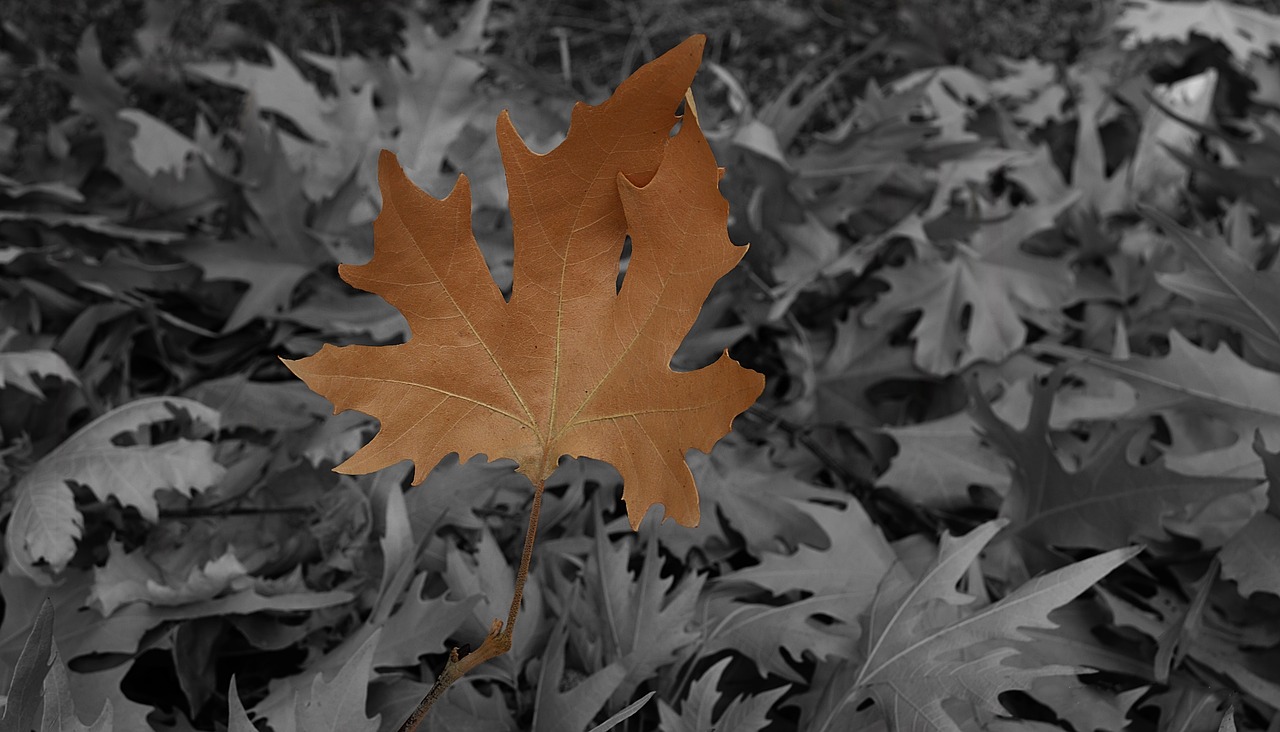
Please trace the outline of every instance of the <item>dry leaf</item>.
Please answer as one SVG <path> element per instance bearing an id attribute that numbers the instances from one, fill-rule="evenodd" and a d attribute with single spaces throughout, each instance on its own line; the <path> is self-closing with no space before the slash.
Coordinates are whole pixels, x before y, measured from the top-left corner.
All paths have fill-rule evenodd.
<path id="1" fill-rule="evenodd" d="M 734 267 L 746 250 L 732 246 L 726 234 L 727 205 L 718 190 L 719 170 L 693 113 L 685 115 L 675 136 L 676 110 L 695 72 L 705 39 L 695 36 L 635 73 L 603 105 L 575 107 L 568 139 L 546 156 L 529 152 L 504 112 L 497 130 L 507 176 L 516 244 L 513 293 L 505 303 L 470 232 L 470 191 L 465 175 L 446 199 L 435 199 L 413 186 L 392 154 L 384 152 L 378 169 L 384 208 L 375 223 L 375 255 L 367 265 L 339 267 L 345 281 L 379 295 L 403 312 L 414 336 L 404 345 L 325 347 L 316 355 L 286 364 L 339 410 L 355 409 L 380 419 L 380 434 L 336 470 L 351 474 L 371 472 L 409 458 L 415 462 L 415 485 L 447 454 L 514 459 L 535 485 L 548 478 L 562 455 L 587 456 L 611 462 L 623 477 L 632 526 L 657 502 L 682 525 L 696 525 L 699 515 L 696 489 L 683 455 L 691 446 L 706 452 L 763 390 L 763 378 L 724 355 L 709 367 L 688 373 L 673 373 L 668 364 L 715 281 Z M 620 252 L 628 234 L 634 249 L 623 287 L 616 289 Z"/>

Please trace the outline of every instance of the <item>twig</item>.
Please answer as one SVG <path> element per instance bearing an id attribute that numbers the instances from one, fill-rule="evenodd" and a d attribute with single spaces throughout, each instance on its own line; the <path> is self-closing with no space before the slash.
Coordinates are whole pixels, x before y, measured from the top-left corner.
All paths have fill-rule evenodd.
<path id="1" fill-rule="evenodd" d="M 468 672 L 487 661 L 498 657 L 510 650 L 515 627 L 523 596 L 524 587 L 527 580 L 545 484 L 545 480 L 536 484 L 520 563 L 515 582 L 514 594 L 505 626 L 500 619 L 495 619 L 486 638 L 479 647 L 467 655 L 460 657 L 458 647 L 452 649 L 448 660 L 433 686 L 406 721 L 399 727 L 399 732 L 415 732 L 431 707 L 453 683 L 459 680 Z"/>
<path id="2" fill-rule="evenodd" d="M 183 509 L 160 509 L 161 518 L 174 519 L 238 516 L 247 515 L 296 514 L 309 514 L 315 511 L 314 507 L 308 506 L 279 506 L 277 507 L 235 507 L 231 508 L 209 507 L 191 507 Z"/>
<path id="3" fill-rule="evenodd" d="M 200 518 L 213 518 L 233 516 L 287 514 L 311 514 L 316 510 L 311 506 L 286 505 L 273 507 L 255 507 L 249 506 L 224 508 L 220 506 L 196 506 L 185 508 L 160 508 L 159 518 L 176 520 Z M 84 514 L 101 514 L 108 510 L 108 503 L 96 502 L 79 507 L 79 511 Z"/>

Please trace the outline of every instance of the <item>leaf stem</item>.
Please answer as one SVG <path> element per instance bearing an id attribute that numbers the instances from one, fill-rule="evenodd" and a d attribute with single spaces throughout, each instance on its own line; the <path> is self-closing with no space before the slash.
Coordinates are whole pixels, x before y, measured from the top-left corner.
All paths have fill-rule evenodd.
<path id="1" fill-rule="evenodd" d="M 520 562 L 515 581 L 513 598 L 505 625 L 500 619 L 494 619 L 487 636 L 479 647 L 465 656 L 460 657 L 457 646 L 451 650 L 448 661 L 430 690 L 407 720 L 400 727 L 398 732 L 415 732 L 433 704 L 440 699 L 449 686 L 459 680 L 468 672 L 487 661 L 498 657 L 510 650 L 515 627 L 523 597 L 524 587 L 528 577 L 533 547 L 535 540 L 545 484 L 545 480 L 536 483 Z"/>

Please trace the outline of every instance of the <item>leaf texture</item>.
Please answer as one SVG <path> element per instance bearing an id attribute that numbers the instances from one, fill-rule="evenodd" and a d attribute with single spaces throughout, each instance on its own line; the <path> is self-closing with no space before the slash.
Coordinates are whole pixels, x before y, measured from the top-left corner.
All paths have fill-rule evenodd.
<path id="1" fill-rule="evenodd" d="M 325 347 L 317 355 L 285 364 L 340 410 L 355 409 L 380 419 L 381 431 L 337 471 L 365 474 L 410 458 L 415 464 L 415 485 L 447 454 L 512 458 L 536 485 L 548 478 L 562 455 L 595 457 L 613 464 L 624 478 L 629 520 L 635 528 L 651 504 L 660 503 L 681 525 L 696 526 L 699 516 L 696 488 L 683 454 L 691 447 L 706 452 L 763 390 L 763 378 L 724 355 L 709 367 L 684 374 L 670 371 L 670 360 L 716 280 L 735 266 L 746 249 L 733 246 L 726 234 L 727 205 L 718 190 L 719 171 L 690 103 L 673 138 L 674 111 L 693 77 L 704 40 L 696 36 L 639 70 L 603 105 L 576 107 L 567 140 L 545 156 L 530 152 L 504 113 L 498 120 L 498 138 L 506 171 L 516 250 L 511 299 L 505 303 L 470 232 L 471 194 L 465 176 L 446 199 L 436 200 L 413 186 L 391 154 L 384 152 L 378 169 L 384 208 L 375 222 L 375 253 L 369 264 L 340 266 L 341 276 L 355 287 L 379 294 L 404 314 L 414 335 L 405 345 Z M 621 291 L 615 288 L 624 237 L 632 239 L 633 253 Z"/>

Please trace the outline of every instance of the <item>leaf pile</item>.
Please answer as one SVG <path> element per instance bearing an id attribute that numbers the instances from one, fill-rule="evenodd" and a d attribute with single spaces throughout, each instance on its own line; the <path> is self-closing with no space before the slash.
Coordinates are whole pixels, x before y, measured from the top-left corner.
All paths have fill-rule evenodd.
<path id="1" fill-rule="evenodd" d="M 449 689 L 423 728 L 568 732 L 618 730 L 1270 730 L 1280 723 L 1280 261 L 1275 165 L 1280 159 L 1280 20 L 1230 2 L 1130 2 L 1101 20 L 1097 40 L 1063 63 L 983 57 L 959 67 L 886 32 L 850 57 L 824 53 L 763 99 L 737 69 L 702 62 L 697 40 L 678 46 L 590 105 L 492 49 L 520 15 L 480 0 L 446 33 L 409 13 L 398 54 L 292 55 L 269 45 L 217 58 L 165 44 L 160 2 L 124 59 L 110 65 L 90 29 L 72 66 L 47 73 L 73 107 L 21 150 L 0 111 L 0 483 L 5 572 L 0 577 L 0 730 L 395 730 L 457 646 L 478 645 L 509 602 L 534 479 L 547 485 L 536 553 L 513 650 Z M 157 113 L 156 92 L 189 102 L 187 116 Z M 0 89 L 14 88 L 18 65 L 1 51 Z"/>

